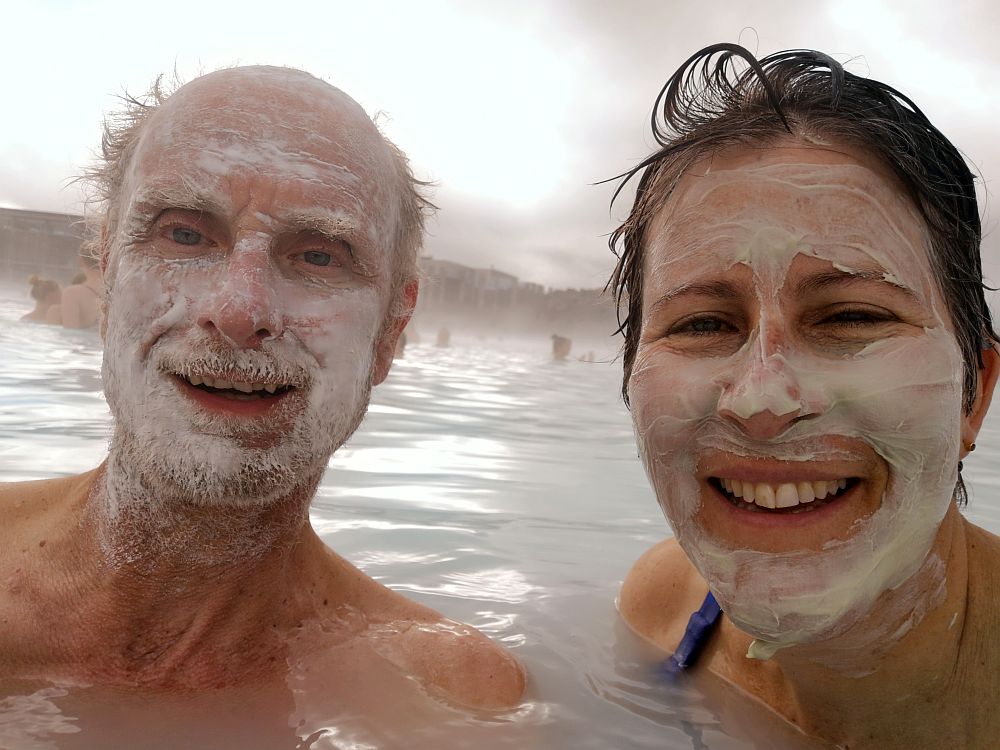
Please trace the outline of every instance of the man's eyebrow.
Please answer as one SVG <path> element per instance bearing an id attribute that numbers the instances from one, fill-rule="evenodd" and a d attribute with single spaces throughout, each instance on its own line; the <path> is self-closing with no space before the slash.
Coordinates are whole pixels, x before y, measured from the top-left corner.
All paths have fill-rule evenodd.
<path id="1" fill-rule="evenodd" d="M 161 186 L 147 187 L 142 189 L 138 197 L 140 203 L 163 209 L 173 209 L 186 210 L 203 214 L 225 215 L 228 208 L 210 194 L 188 186 Z"/>
<path id="2" fill-rule="evenodd" d="M 357 232 L 357 223 L 350 218 L 331 213 L 323 209 L 298 209 L 300 210 L 283 211 L 277 218 L 281 225 L 294 231 L 306 231 L 313 232 L 331 240 L 344 240 Z"/>
<path id="3" fill-rule="evenodd" d="M 737 286 L 727 281 L 714 281 L 694 282 L 683 285 L 663 295 L 650 307 L 652 313 L 681 296 L 704 296 L 722 298 L 736 298 L 740 293 Z"/>
<path id="4" fill-rule="evenodd" d="M 884 272 L 860 269 L 858 270 L 837 270 L 820 272 L 803 279 L 796 284 L 794 290 L 796 294 L 804 294 L 813 293 L 833 287 L 847 286 L 860 282 L 873 282 L 890 287 L 913 301 L 918 301 L 918 297 L 913 291 Z"/>

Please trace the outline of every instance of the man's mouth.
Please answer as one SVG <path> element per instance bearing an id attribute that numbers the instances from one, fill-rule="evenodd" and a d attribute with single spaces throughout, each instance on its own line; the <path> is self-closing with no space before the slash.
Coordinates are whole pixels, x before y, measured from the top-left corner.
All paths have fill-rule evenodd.
<path id="1" fill-rule="evenodd" d="M 279 397 L 292 390 L 295 386 L 285 383 L 262 382 L 252 381 L 233 381 L 205 375 L 175 373 L 176 377 L 187 384 L 207 393 L 238 401 L 248 401 L 261 400 Z"/>
<path id="2" fill-rule="evenodd" d="M 708 482 L 734 505 L 743 510 L 793 513 L 806 512 L 828 504 L 852 490 L 860 480 L 853 477 L 822 481 L 803 481 L 779 483 L 755 482 L 733 478 L 711 477 Z"/>

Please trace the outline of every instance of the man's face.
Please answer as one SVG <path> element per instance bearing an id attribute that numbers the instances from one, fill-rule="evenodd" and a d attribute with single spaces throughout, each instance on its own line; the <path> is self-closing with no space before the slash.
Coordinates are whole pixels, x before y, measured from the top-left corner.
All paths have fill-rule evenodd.
<path id="1" fill-rule="evenodd" d="M 271 68 L 242 68 L 209 75 L 183 87 L 150 117 L 124 183 L 117 231 L 105 247 L 109 295 L 104 364 L 105 391 L 116 421 L 115 439 L 133 469 L 155 490 L 201 502 L 265 503 L 311 480 L 361 420 L 373 380 L 384 378 L 397 331 L 386 325 L 392 267 L 396 184 L 388 150 L 365 114 L 343 93 L 303 74 Z"/>
<path id="2" fill-rule="evenodd" d="M 647 232 L 642 329 L 629 389 L 636 432 L 652 484 L 679 541 L 735 623 L 757 638 L 779 645 L 824 639 L 845 631 L 869 612 L 875 600 L 925 567 L 943 564 L 927 555 L 955 488 L 962 413 L 962 359 L 929 264 L 924 223 L 890 177 L 866 155 L 788 142 L 777 147 L 723 153 L 689 171 Z"/>

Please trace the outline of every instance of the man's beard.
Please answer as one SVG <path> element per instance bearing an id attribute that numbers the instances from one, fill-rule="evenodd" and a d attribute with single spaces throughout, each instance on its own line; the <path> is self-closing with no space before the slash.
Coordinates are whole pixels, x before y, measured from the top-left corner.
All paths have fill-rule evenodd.
<path id="1" fill-rule="evenodd" d="M 347 441 L 364 418 L 371 392 L 373 352 L 353 366 L 323 373 L 311 357 L 281 345 L 256 351 L 224 349 L 198 334 L 183 339 L 159 341 L 144 362 L 117 360 L 113 345 L 106 351 L 104 370 L 105 392 L 115 420 L 110 453 L 130 490 L 168 504 L 185 503 L 198 506 L 264 508 L 295 492 L 312 491 L 332 453 Z M 169 372 L 196 371 L 201 364 L 217 371 L 233 368 L 261 374 L 253 379 L 300 384 L 277 405 L 270 416 L 251 419 L 209 414 L 191 404 L 172 381 Z M 127 503 L 131 500 L 119 495 L 118 501 Z"/>

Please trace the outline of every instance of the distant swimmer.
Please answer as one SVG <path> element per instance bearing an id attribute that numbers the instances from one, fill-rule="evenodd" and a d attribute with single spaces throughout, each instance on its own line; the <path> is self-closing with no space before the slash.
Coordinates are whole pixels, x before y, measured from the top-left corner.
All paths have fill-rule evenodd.
<path id="1" fill-rule="evenodd" d="M 472 627 L 455 622 L 375 581 L 327 546 L 311 525 L 309 508 L 332 454 L 346 442 L 365 416 L 373 386 L 383 382 L 418 295 L 417 259 L 428 204 L 404 157 L 353 99 L 318 78 L 288 67 L 233 67 L 197 78 L 168 96 L 155 87 L 146 100 L 126 99 L 127 111 L 106 121 L 101 160 L 90 173 L 106 296 L 102 387 L 113 419 L 109 455 L 99 467 L 82 475 L 0 486 L 0 683 L 42 680 L 149 696 L 189 695 L 205 701 L 225 691 L 269 691 L 314 706 L 324 717 L 350 715 L 352 747 L 355 725 L 378 735 L 377 747 L 409 746 L 393 728 L 424 714 L 453 722 L 456 708 L 506 709 L 519 703 L 525 683 L 521 666 L 506 650 Z"/>
<path id="2" fill-rule="evenodd" d="M 27 279 L 30 286 L 30 295 L 35 301 L 34 309 L 22 316 L 20 320 L 44 323 L 49 322 L 48 317 L 53 307 L 58 307 L 62 297 L 62 289 L 57 281 L 34 274 Z"/>
<path id="3" fill-rule="evenodd" d="M 572 347 L 572 340 L 566 337 L 561 336 L 557 334 L 553 334 L 551 338 L 552 340 L 552 358 L 557 361 L 565 361 L 569 355 Z"/>
<path id="4" fill-rule="evenodd" d="M 49 322 L 68 328 L 79 329 L 96 328 L 100 318 L 101 301 L 103 296 L 103 284 L 97 258 L 93 254 L 95 246 L 88 242 L 81 251 L 80 258 L 81 272 L 74 277 L 73 283 L 63 290 L 61 304 L 52 311 Z"/>
<path id="5" fill-rule="evenodd" d="M 446 348 L 450 346 L 450 330 L 446 327 L 442 327 L 438 330 L 435 346 L 441 348 Z"/>

